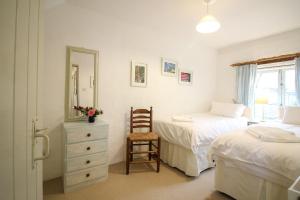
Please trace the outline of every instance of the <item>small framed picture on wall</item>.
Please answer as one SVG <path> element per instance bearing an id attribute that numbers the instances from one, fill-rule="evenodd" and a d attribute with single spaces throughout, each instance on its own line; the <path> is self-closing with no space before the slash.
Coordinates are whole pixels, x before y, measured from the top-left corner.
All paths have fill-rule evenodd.
<path id="1" fill-rule="evenodd" d="M 171 76 L 175 77 L 177 76 L 178 66 L 177 62 L 173 60 L 164 58 L 161 59 L 162 67 L 162 75 L 167 76 Z"/>
<path id="2" fill-rule="evenodd" d="M 179 83 L 183 85 L 192 85 L 193 79 L 193 72 L 190 70 L 186 70 L 180 69 L 179 72 Z"/>
<path id="3" fill-rule="evenodd" d="M 132 61 L 131 64 L 131 86 L 134 87 L 146 87 L 147 85 L 147 64 L 139 62 Z"/>

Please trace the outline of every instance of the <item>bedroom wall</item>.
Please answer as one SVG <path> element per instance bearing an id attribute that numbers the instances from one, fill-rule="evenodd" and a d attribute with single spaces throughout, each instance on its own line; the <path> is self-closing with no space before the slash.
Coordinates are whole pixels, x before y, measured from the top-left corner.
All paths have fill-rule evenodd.
<path id="1" fill-rule="evenodd" d="M 217 65 L 217 69 L 216 96 L 215 94 L 216 100 L 223 101 L 231 101 L 235 96 L 235 69 L 229 66 L 234 63 L 258 59 L 260 58 L 276 56 L 291 53 L 300 52 L 300 29 L 295 30 L 272 36 L 260 39 L 239 44 L 231 46 L 218 50 Z"/>
<path id="2" fill-rule="evenodd" d="M 43 115 L 45 126 L 49 128 L 49 134 L 51 141 L 51 156 L 44 162 L 44 179 L 48 180 L 62 175 L 62 125 L 64 121 L 65 64 L 66 60 L 66 46 L 69 45 L 99 50 L 100 54 L 99 61 L 99 107 L 104 110 L 104 115 L 100 117 L 110 124 L 109 139 L 109 153 L 110 163 L 115 163 L 124 160 L 125 145 L 125 139 L 127 132 L 126 120 L 129 113 L 130 106 L 145 107 L 154 106 L 154 118 L 182 113 L 207 111 L 215 94 L 216 72 L 216 50 L 200 45 L 183 36 L 179 39 L 169 35 L 165 35 L 161 32 L 134 25 L 87 10 L 66 4 L 61 4 L 46 10 L 45 15 L 45 66 L 43 79 L 44 83 L 43 98 L 44 106 Z M 193 70 L 194 74 L 194 81 L 192 86 L 183 86 L 178 84 L 178 78 L 161 76 L 161 62 L 160 57 L 175 59 L 180 63 L 180 67 Z M 148 84 L 146 88 L 130 87 L 130 66 L 131 60 L 148 63 Z"/>

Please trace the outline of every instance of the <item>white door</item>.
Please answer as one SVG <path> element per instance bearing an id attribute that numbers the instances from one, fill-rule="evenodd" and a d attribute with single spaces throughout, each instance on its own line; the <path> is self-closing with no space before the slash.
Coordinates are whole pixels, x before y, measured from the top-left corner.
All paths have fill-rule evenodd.
<path id="1" fill-rule="evenodd" d="M 38 93 L 39 89 L 39 73 L 41 61 L 41 44 L 40 42 L 42 18 L 40 0 L 1 0 L 0 7 L 0 44 L 0 92 L 1 96 L 0 103 L 0 128 L 1 132 L 0 137 L 0 200 L 42 200 L 42 161 L 35 161 L 35 158 L 42 157 L 42 139 L 36 139 L 34 130 L 39 128 L 39 122 L 42 120 L 37 121 L 39 110 L 39 97 Z"/>

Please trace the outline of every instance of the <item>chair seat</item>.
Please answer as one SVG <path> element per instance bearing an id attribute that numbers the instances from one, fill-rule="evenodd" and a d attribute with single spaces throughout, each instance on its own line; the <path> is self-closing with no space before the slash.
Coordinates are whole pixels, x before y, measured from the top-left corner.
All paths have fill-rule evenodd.
<path id="1" fill-rule="evenodd" d="M 129 140 L 134 141 L 149 141 L 158 140 L 158 136 L 157 134 L 153 132 L 141 133 L 136 132 L 134 133 L 130 133 L 128 136 Z"/>

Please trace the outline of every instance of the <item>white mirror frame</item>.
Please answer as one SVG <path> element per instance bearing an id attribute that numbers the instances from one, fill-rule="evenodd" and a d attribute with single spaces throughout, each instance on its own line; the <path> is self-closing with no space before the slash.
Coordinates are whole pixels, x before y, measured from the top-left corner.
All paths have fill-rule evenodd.
<path id="1" fill-rule="evenodd" d="M 67 46 L 66 67 L 66 76 L 65 97 L 65 121 L 79 121 L 87 119 L 83 116 L 70 116 L 71 102 L 71 94 L 70 87 L 72 79 L 71 76 L 71 56 L 72 52 L 91 54 L 94 56 L 94 82 L 93 107 L 97 108 L 98 106 L 98 68 L 99 52 L 96 50 L 87 49 L 79 47 Z"/>

